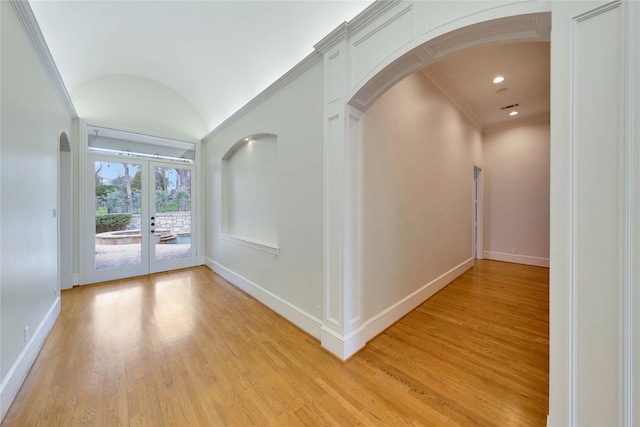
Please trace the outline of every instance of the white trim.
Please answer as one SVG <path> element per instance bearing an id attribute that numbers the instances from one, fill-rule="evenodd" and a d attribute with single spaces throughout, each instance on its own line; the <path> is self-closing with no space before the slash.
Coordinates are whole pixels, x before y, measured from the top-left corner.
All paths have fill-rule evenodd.
<path id="1" fill-rule="evenodd" d="M 548 111 L 534 116 L 518 118 L 513 120 L 509 120 L 501 123 L 487 125 L 483 127 L 482 131 L 483 135 L 491 133 L 519 127 L 546 123 L 550 123 L 550 112 Z"/>
<path id="2" fill-rule="evenodd" d="M 4 380 L 0 385 L 0 421 L 3 419 L 8 409 L 20 388 L 28 372 L 36 358 L 49 332 L 52 328 L 60 312 L 60 299 L 58 296 L 46 315 L 31 338 L 26 345 L 14 364 L 9 371 Z"/>
<path id="3" fill-rule="evenodd" d="M 366 329 L 366 325 L 363 325 L 345 337 L 340 335 L 331 329 L 325 326 L 322 327 L 321 345 L 330 352 L 341 360 L 345 361 L 355 354 L 365 346 L 367 342 L 363 333 Z"/>
<path id="4" fill-rule="evenodd" d="M 74 286 L 78 286 L 82 284 L 81 278 L 81 274 L 77 273 L 74 273 L 72 277 L 72 285 Z"/>
<path id="5" fill-rule="evenodd" d="M 420 71 L 454 106 L 465 116 L 478 131 L 482 132 L 484 124 L 474 111 L 468 106 L 459 92 L 447 79 L 437 63 L 425 68 Z"/>
<path id="6" fill-rule="evenodd" d="M 483 258 L 491 260 L 508 262 L 528 265 L 549 268 L 549 258 L 536 257 L 532 256 L 523 255 L 506 253 L 495 252 L 491 251 L 483 251 Z"/>
<path id="7" fill-rule="evenodd" d="M 627 368 L 628 382 L 625 391 L 627 408 L 625 421 L 629 425 L 640 425 L 640 269 L 638 263 L 632 261 L 640 258 L 640 185 L 638 185 L 640 176 L 640 121 L 634 119 L 640 114 L 640 30 L 636 24 L 640 17 L 640 5 L 636 2 L 630 2 L 625 5 L 628 9 L 627 30 L 629 34 L 627 51 L 629 56 L 627 70 L 628 94 L 627 128 L 629 133 L 628 138 L 631 145 L 629 187 L 629 216 L 630 244 L 628 258 L 630 281 L 627 286 L 628 293 L 625 307 L 628 318 L 626 339 L 628 344 L 627 357 Z"/>
<path id="8" fill-rule="evenodd" d="M 391 306 L 370 319 L 365 324 L 367 328 L 366 341 L 370 340 L 381 333 L 389 327 L 423 303 L 435 294 L 474 266 L 474 259 L 470 258 L 447 271 Z"/>
<path id="9" fill-rule="evenodd" d="M 205 265 L 217 274 L 232 284 L 245 292 L 310 335 L 317 339 L 320 339 L 321 332 L 321 320 L 297 307 L 266 289 L 239 274 L 209 258 L 205 256 Z"/>
<path id="10" fill-rule="evenodd" d="M 474 161 L 473 162 L 473 191 L 472 204 L 473 208 L 472 215 L 472 224 L 474 224 L 474 229 L 472 239 L 472 257 L 479 259 L 483 259 L 484 219 L 484 191 L 483 186 L 484 174 L 482 166 Z M 476 184 L 476 169 L 479 171 Z"/>
<path id="11" fill-rule="evenodd" d="M 637 39 L 634 28 L 634 17 L 640 16 L 639 9 L 634 10 L 631 3 L 625 3 L 621 4 L 623 28 L 621 32 L 625 36 L 621 42 L 625 58 L 622 68 L 624 86 L 620 87 L 621 92 L 619 96 L 623 101 L 620 109 L 626 113 L 621 115 L 620 129 L 623 129 L 623 141 L 619 156 L 622 172 L 619 178 L 623 192 L 622 196 L 621 223 L 619 239 L 623 242 L 623 249 L 624 257 L 621 264 L 622 289 L 619 295 L 620 317 L 620 342 L 619 379 L 621 400 L 619 404 L 619 419 L 623 425 L 634 425 L 634 284 L 634 262 L 637 258 L 634 253 L 635 249 L 634 240 L 634 184 L 637 173 L 634 169 L 634 118 L 637 113 L 634 109 L 634 63 L 638 46 L 635 43 Z"/>
<path id="12" fill-rule="evenodd" d="M 10 3 L 19 19 L 47 75 L 48 76 L 68 114 L 74 119 L 79 118 L 76 111 L 66 87 L 52 56 L 35 17 L 29 4 L 26 0 L 10 0 Z"/>
<path id="13" fill-rule="evenodd" d="M 377 1 L 373 3 L 349 22 L 344 22 L 339 25 L 321 40 L 314 45 L 314 49 L 324 54 L 346 38 L 351 35 L 356 33 L 368 25 L 394 7 L 403 2 L 400 0 L 387 0 L 385 1 Z"/>
<path id="14" fill-rule="evenodd" d="M 322 346 L 344 361 L 364 347 L 366 343 L 381 333 L 403 317 L 412 311 L 465 272 L 474 266 L 474 259 L 470 258 L 441 275 L 365 322 L 361 327 L 344 337 L 339 335 L 330 329 L 322 326 Z"/>
<path id="15" fill-rule="evenodd" d="M 220 235 L 221 239 L 227 241 L 239 244 L 250 247 L 255 249 L 274 254 L 279 255 L 280 251 L 279 247 L 276 243 L 261 241 L 256 240 L 248 238 L 221 233 Z"/>
<path id="16" fill-rule="evenodd" d="M 280 91 L 284 87 L 298 78 L 309 70 L 314 66 L 322 61 L 323 57 L 319 52 L 313 52 L 306 57 L 286 73 L 252 99 L 242 107 L 203 137 L 201 141 L 206 142 L 212 139 L 221 132 L 235 122 L 272 96 Z"/>

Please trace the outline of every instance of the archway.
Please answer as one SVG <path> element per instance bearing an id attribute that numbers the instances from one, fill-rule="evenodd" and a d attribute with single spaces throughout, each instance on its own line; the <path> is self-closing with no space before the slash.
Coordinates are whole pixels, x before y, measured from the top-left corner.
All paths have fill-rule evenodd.
<path id="1" fill-rule="evenodd" d="M 473 48 L 495 44 L 531 41 L 549 41 L 551 17 L 548 5 L 509 5 L 489 8 L 485 5 L 413 2 L 400 2 L 393 5 L 380 5 L 380 10 L 374 10 L 362 26 L 340 28 L 315 47 L 324 54 L 325 86 L 324 130 L 325 158 L 324 166 L 325 186 L 325 256 L 324 311 L 322 345 L 340 357 L 346 359 L 370 340 L 413 309 L 471 266 L 472 258 L 446 271 L 432 274 L 432 279 L 417 289 L 405 289 L 402 295 L 395 293 L 392 301 L 377 302 L 375 308 L 369 307 L 374 290 L 367 289 L 364 279 L 364 182 L 363 178 L 364 156 L 363 113 L 387 90 L 409 75 L 454 53 Z"/>
<path id="2" fill-rule="evenodd" d="M 609 424 L 634 424 L 639 378 L 632 375 L 639 359 L 631 344 L 638 314 L 630 295 L 636 295 L 638 284 L 632 259 L 638 238 L 633 232 L 637 219 L 637 190 L 632 181 L 639 168 L 624 155 L 637 152 L 638 139 L 630 113 L 638 108 L 636 51 L 640 42 L 636 25 L 640 10 L 633 2 L 535 2 L 500 4 L 489 2 L 404 2 L 381 6 L 356 25 L 345 25 L 317 46 L 324 56 L 325 227 L 325 262 L 323 346 L 345 359 L 430 294 L 419 289 L 370 319 L 362 308 L 367 294 L 362 278 L 363 220 L 361 171 L 363 162 L 362 111 L 397 81 L 448 53 L 477 45 L 521 40 L 539 29 L 515 25 L 518 17 L 553 13 L 551 64 L 551 103 L 554 120 L 551 127 L 550 314 L 550 425 Z M 497 33 L 485 23 L 505 23 Z M 474 40 L 474 30 L 483 29 L 484 38 Z"/>
<path id="3" fill-rule="evenodd" d="M 72 153 L 68 135 L 63 131 L 59 136 L 58 195 L 59 193 L 58 214 L 58 235 L 59 285 L 60 289 L 70 289 L 73 285 L 72 273 L 73 269 L 73 251 L 72 242 L 73 238 L 72 217 L 73 202 L 72 191 Z"/>

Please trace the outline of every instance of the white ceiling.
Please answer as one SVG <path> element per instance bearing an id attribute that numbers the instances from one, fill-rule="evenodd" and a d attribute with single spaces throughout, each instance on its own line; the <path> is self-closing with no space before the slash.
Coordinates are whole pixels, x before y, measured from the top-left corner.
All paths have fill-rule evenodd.
<path id="1" fill-rule="evenodd" d="M 526 122 L 537 122 L 549 119 L 550 107 L 550 42 L 527 42 L 483 47 L 470 50 L 446 58 L 424 69 L 423 73 L 433 81 L 478 127 L 487 131 Z M 502 76 L 506 79 L 497 85 L 491 81 L 497 76 Z M 515 110 L 519 112 L 518 116 L 509 116 L 509 112 Z M 514 108 L 501 109 L 515 104 L 520 104 Z"/>
<path id="2" fill-rule="evenodd" d="M 131 74 L 156 80 L 175 90 L 192 104 L 209 130 L 221 123 L 313 51 L 313 46 L 343 22 L 349 21 L 371 4 L 373 0 L 219 1 L 36 1 L 29 2 L 63 80 L 73 100 L 75 89 L 92 80 L 109 74 Z"/>
<path id="3" fill-rule="evenodd" d="M 192 104 L 210 131 L 221 123 L 313 51 L 313 46 L 344 21 L 349 21 L 371 4 L 372 0 L 217 1 L 213 0 L 189 1 L 85 1 L 29 0 L 30 4 L 65 84 L 73 101 L 75 90 L 94 79 L 113 74 L 129 74 L 149 78 L 165 84 L 180 94 Z M 422 71 L 481 129 L 490 130 L 517 121 L 536 120 L 549 115 L 549 43 L 520 43 L 477 48 L 446 58 Z M 499 108 L 519 102 L 519 116 L 510 117 Z M 490 82 L 496 74 L 504 75 L 505 81 L 498 86 Z M 508 88 L 504 94 L 495 93 L 499 88 Z"/>

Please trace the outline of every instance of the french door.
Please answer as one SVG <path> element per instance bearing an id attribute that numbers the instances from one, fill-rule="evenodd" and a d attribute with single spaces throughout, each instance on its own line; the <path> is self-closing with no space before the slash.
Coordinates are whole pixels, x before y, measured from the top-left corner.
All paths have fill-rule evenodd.
<path id="1" fill-rule="evenodd" d="M 88 155 L 87 167 L 86 230 L 85 283 L 92 283 L 187 267 L 196 266 L 196 210 L 195 167 L 188 164 L 150 161 L 133 157 L 116 157 Z"/>

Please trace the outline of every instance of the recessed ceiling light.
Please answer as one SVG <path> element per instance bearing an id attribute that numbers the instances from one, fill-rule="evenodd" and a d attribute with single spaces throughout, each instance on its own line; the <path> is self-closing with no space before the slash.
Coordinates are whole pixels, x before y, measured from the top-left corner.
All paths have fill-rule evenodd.
<path id="1" fill-rule="evenodd" d="M 511 116 L 519 115 L 518 114 L 518 112 L 516 111 L 512 111 L 508 114 Z"/>
<path id="2" fill-rule="evenodd" d="M 498 76 L 493 79 L 493 83 L 495 84 L 503 82 L 505 80 L 503 76 Z"/>

